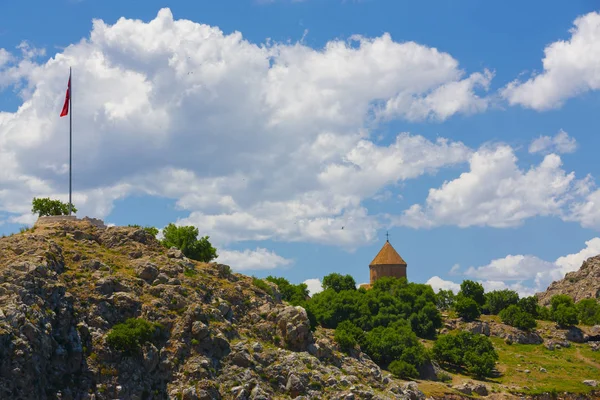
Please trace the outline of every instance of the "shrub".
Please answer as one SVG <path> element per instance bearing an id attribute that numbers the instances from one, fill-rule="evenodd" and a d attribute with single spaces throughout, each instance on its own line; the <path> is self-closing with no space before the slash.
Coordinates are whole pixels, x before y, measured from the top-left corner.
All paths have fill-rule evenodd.
<path id="1" fill-rule="evenodd" d="M 455 300 L 455 296 L 453 292 L 449 290 L 440 289 L 435 298 L 436 305 L 439 310 L 448 310 L 452 308 L 454 304 Z"/>
<path id="2" fill-rule="evenodd" d="M 322 282 L 322 286 L 324 290 L 330 288 L 337 292 L 345 290 L 356 290 L 356 283 L 354 279 L 351 275 L 342 275 L 338 273 L 333 273 L 324 277 Z"/>
<path id="3" fill-rule="evenodd" d="M 139 226 L 141 225 L 133 224 L 129 224 L 128 227 L 136 228 L 145 230 L 147 233 L 153 237 L 155 237 L 158 235 L 159 231 L 156 227 L 149 226 L 143 227 Z"/>
<path id="4" fill-rule="evenodd" d="M 459 295 L 455 304 L 454 308 L 458 315 L 466 321 L 472 321 L 477 319 L 481 314 L 481 312 L 478 303 L 473 299 L 469 297 L 464 297 Z"/>
<path id="5" fill-rule="evenodd" d="M 334 340 L 339 344 L 343 351 L 348 351 L 354 348 L 358 344 L 364 341 L 364 332 L 359 328 L 349 321 L 342 321 L 337 327 L 335 331 Z"/>
<path id="6" fill-rule="evenodd" d="M 268 276 L 265 280 L 276 284 L 281 295 L 283 300 L 287 301 L 293 305 L 303 305 L 308 297 L 309 293 L 307 285 L 303 283 L 299 284 L 292 284 L 286 279 L 282 277 L 278 277 Z"/>
<path id="7" fill-rule="evenodd" d="M 130 355 L 136 353 L 144 343 L 149 342 L 156 338 L 161 328 L 160 324 L 152 323 L 141 318 L 130 318 L 124 323 L 115 324 L 107 336 L 107 344 L 116 350 L 118 350 Z"/>
<path id="8" fill-rule="evenodd" d="M 600 305 L 596 299 L 590 299 L 584 299 L 578 302 L 576 306 L 578 311 L 578 318 L 582 324 L 587 325 L 596 325 L 600 324 Z"/>
<path id="9" fill-rule="evenodd" d="M 479 306 L 483 306 L 485 302 L 484 288 L 481 284 L 470 280 L 466 280 L 462 282 L 461 287 L 459 294 L 465 297 L 473 299 Z"/>
<path id="10" fill-rule="evenodd" d="M 503 290 L 497 290 L 489 292 L 484 294 L 485 300 L 485 304 L 487 309 L 490 314 L 496 315 L 506 308 L 511 305 L 516 305 L 519 301 L 519 296 L 517 292 L 510 290 L 507 289 Z"/>
<path id="11" fill-rule="evenodd" d="M 507 324 L 520 329 L 528 331 L 536 327 L 537 324 L 534 318 L 529 314 L 524 311 L 519 307 L 515 305 L 510 305 L 510 306 L 501 311 L 499 315 L 503 323 Z"/>
<path id="12" fill-rule="evenodd" d="M 253 285 L 264 291 L 268 294 L 272 296 L 273 294 L 272 288 L 263 280 L 255 277 L 253 275 L 252 280 Z"/>
<path id="13" fill-rule="evenodd" d="M 416 368 L 412 365 L 406 362 L 399 360 L 391 362 L 388 368 L 391 373 L 398 378 L 403 379 L 414 377 L 418 377 L 418 372 Z"/>
<path id="14" fill-rule="evenodd" d="M 388 366 L 394 361 L 402 361 L 418 368 L 428 359 L 427 352 L 414 333 L 405 321 L 399 321 L 387 327 L 380 326 L 370 331 L 365 334 L 364 343 L 361 347 L 375 362 L 384 367 Z"/>
<path id="15" fill-rule="evenodd" d="M 32 213 L 35 214 L 37 213 L 39 217 L 44 216 L 52 216 L 69 215 L 69 203 L 65 203 L 55 199 L 55 200 L 48 198 L 36 198 L 34 197 L 32 201 Z M 72 212 L 76 214 L 77 210 L 74 205 L 71 204 Z"/>
<path id="16" fill-rule="evenodd" d="M 209 262 L 218 257 L 216 250 L 209 241 L 208 235 L 198 239 L 198 229 L 193 226 L 181 226 L 179 227 L 171 223 L 165 227 L 163 231 L 164 238 L 161 243 L 166 247 L 175 247 L 181 250 L 185 256 L 191 259 L 203 262 Z"/>
<path id="17" fill-rule="evenodd" d="M 551 312 L 552 320 L 557 323 L 561 327 L 567 327 L 578 323 L 578 312 L 573 300 L 570 296 L 566 295 L 556 295 L 551 298 Z"/>
<path id="18" fill-rule="evenodd" d="M 534 318 L 538 318 L 540 313 L 539 312 L 539 308 L 538 301 L 535 296 L 525 297 L 520 299 L 517 304 L 519 308 Z"/>
<path id="19" fill-rule="evenodd" d="M 457 334 L 441 335 L 433 345 L 433 357 L 441 363 L 461 368 L 465 368 L 468 372 L 478 377 L 491 376 L 496 360 L 498 360 L 498 355 L 495 350 L 491 341 L 486 336 L 474 334 L 470 332 L 461 331 Z"/>

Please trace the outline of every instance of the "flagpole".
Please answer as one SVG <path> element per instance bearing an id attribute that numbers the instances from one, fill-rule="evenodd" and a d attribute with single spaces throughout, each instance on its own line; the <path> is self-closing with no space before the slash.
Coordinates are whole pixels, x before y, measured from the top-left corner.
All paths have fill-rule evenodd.
<path id="1" fill-rule="evenodd" d="M 69 85 L 69 109 L 70 125 L 69 148 L 69 217 L 72 212 L 72 115 L 73 111 L 72 106 L 72 71 L 70 66 Z"/>

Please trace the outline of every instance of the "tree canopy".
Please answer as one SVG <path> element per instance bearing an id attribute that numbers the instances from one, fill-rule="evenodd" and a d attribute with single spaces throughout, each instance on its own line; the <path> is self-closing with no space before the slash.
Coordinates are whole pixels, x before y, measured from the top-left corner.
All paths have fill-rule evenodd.
<path id="1" fill-rule="evenodd" d="M 216 250 L 209 241 L 208 235 L 198 239 L 198 229 L 193 226 L 177 226 L 171 223 L 163 229 L 164 240 L 162 240 L 162 244 L 167 247 L 175 247 L 181 250 L 185 256 L 191 259 L 203 262 L 209 262 L 218 257 Z"/>
<path id="2" fill-rule="evenodd" d="M 69 215 L 69 203 L 65 203 L 61 201 L 56 199 L 44 198 L 36 198 L 34 197 L 32 201 L 32 214 L 38 214 L 39 217 L 46 216 L 52 216 Z M 78 211 L 72 203 L 71 205 L 72 213 L 76 213 Z"/>

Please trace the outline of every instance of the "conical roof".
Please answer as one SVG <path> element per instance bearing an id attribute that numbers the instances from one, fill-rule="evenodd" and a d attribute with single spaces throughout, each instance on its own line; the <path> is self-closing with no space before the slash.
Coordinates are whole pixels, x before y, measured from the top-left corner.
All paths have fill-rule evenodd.
<path id="1" fill-rule="evenodd" d="M 386 242 L 375 258 L 373 260 L 370 265 L 403 265 L 407 266 L 407 264 L 387 240 Z"/>

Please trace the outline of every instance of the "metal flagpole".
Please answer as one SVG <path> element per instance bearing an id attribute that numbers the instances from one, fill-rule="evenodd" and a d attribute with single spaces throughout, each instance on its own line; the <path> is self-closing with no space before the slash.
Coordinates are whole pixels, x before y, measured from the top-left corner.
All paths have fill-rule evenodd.
<path id="1" fill-rule="evenodd" d="M 69 106 L 70 126 L 69 149 L 69 216 L 71 215 L 72 209 L 72 115 L 73 111 L 72 106 L 72 71 L 70 66 L 69 85 Z"/>

